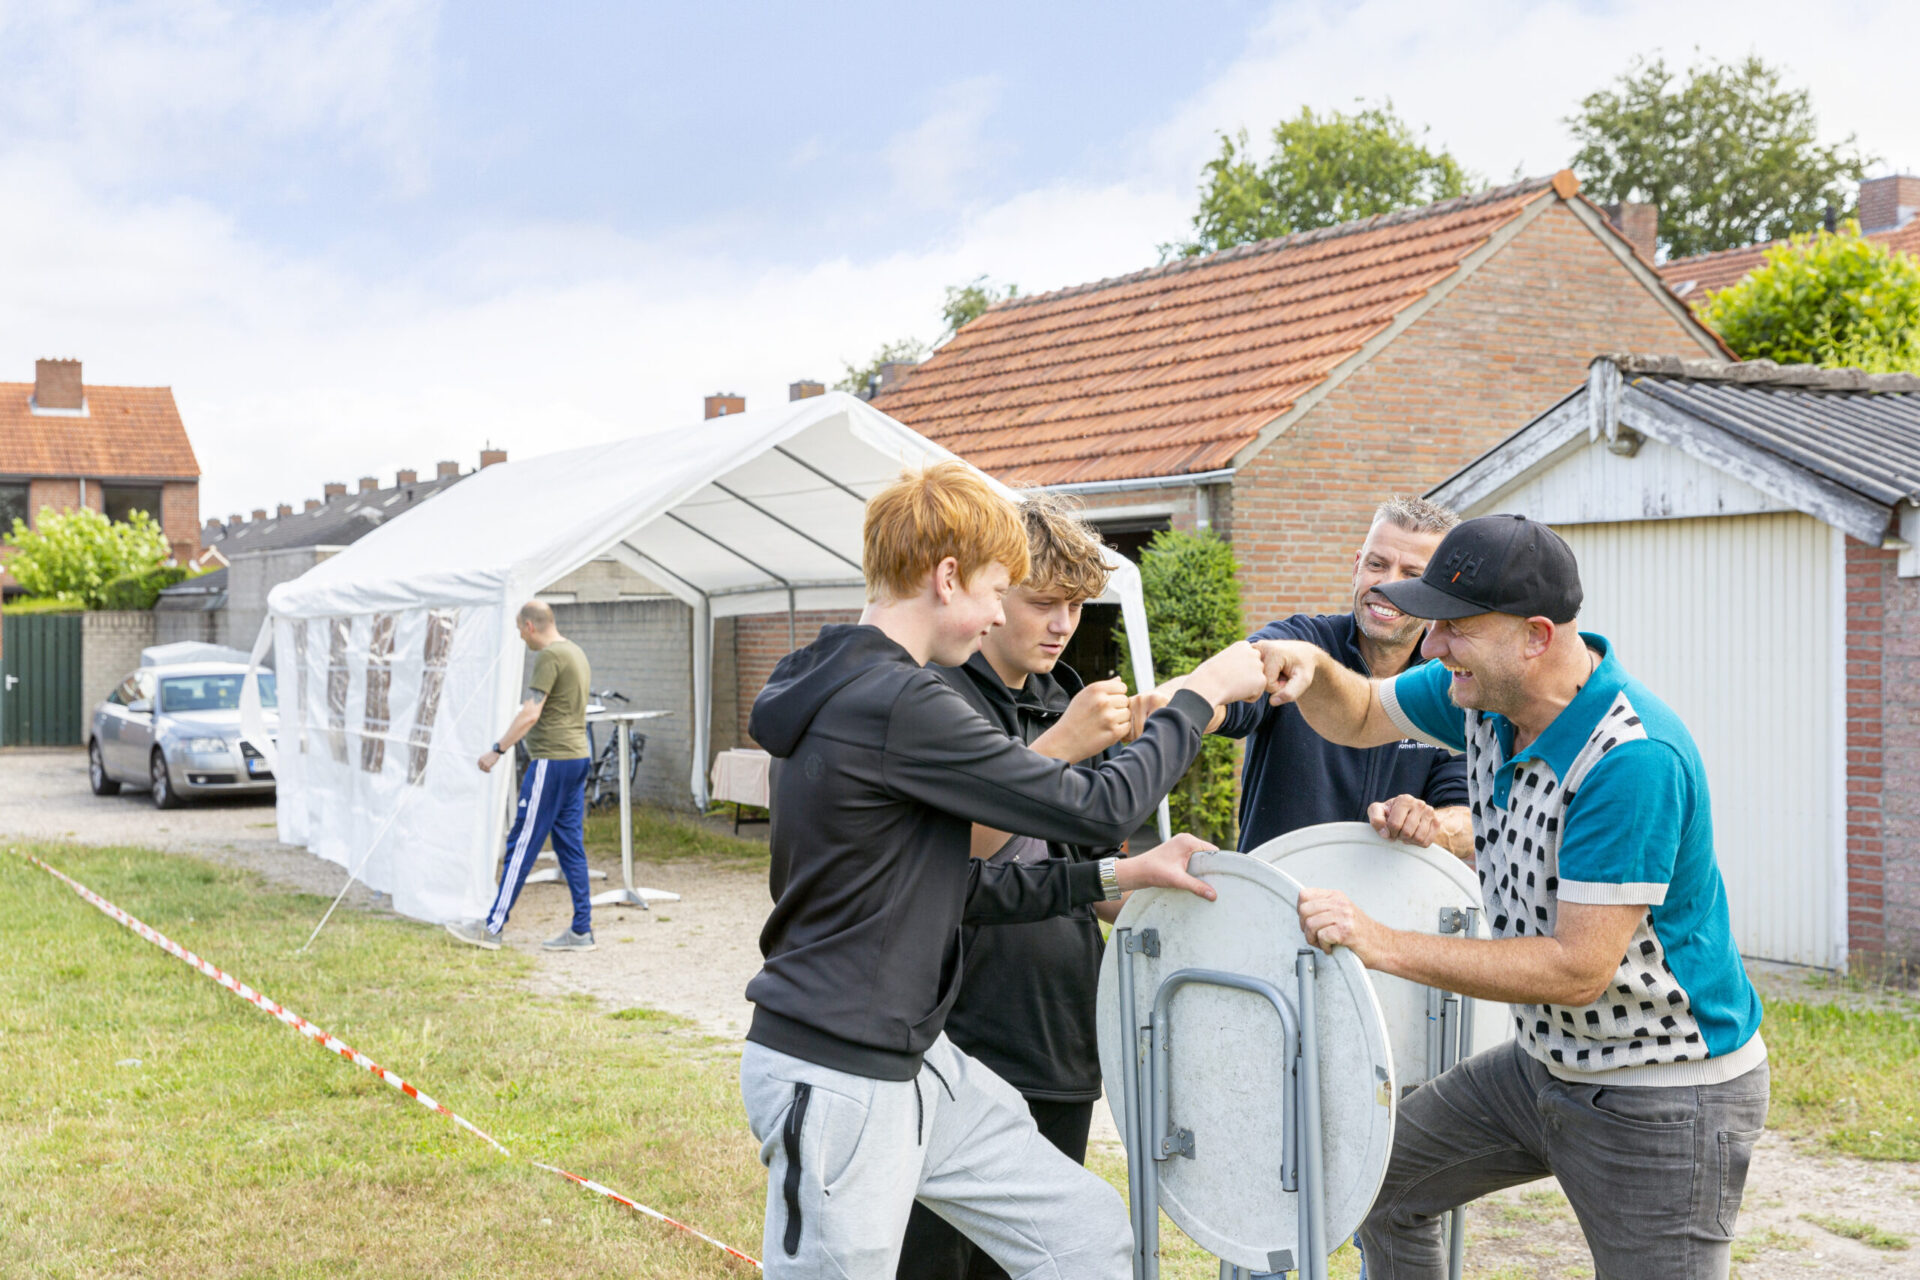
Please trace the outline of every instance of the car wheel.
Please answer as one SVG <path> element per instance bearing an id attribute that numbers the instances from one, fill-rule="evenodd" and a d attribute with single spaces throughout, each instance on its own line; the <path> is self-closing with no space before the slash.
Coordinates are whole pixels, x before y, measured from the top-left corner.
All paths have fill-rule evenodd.
<path id="1" fill-rule="evenodd" d="M 171 784 L 171 779 L 163 752 L 156 748 L 151 755 L 150 770 L 150 789 L 154 805 L 160 810 L 179 808 L 183 801 Z"/>
<path id="2" fill-rule="evenodd" d="M 114 796 L 120 792 L 121 784 L 110 777 L 106 771 L 102 752 L 98 740 L 96 739 L 89 742 L 89 771 L 92 793 L 97 796 Z"/>

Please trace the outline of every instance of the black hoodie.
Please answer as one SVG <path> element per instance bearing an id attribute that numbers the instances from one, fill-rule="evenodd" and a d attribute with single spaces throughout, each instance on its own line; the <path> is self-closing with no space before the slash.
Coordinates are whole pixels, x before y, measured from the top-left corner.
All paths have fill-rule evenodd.
<path id="1" fill-rule="evenodd" d="M 756 1008 L 747 1039 L 819 1065 L 875 1079 L 908 1080 L 918 1073 L 921 1056 L 942 1030 L 962 974 L 962 924 L 1043 920 L 1101 898 L 1097 864 L 1089 862 L 987 863 L 968 856 L 972 822 L 1072 845 L 1116 845 L 1132 834 L 1198 755 L 1211 706 L 1187 690 L 1148 721 L 1140 739 L 1095 768 L 1077 768 L 1036 754 L 979 715 L 961 695 L 874 626 L 829 626 L 815 642 L 783 659 L 754 704 L 748 730 L 775 758 L 770 778 L 772 911 L 760 937 L 765 964 L 745 992 Z"/>

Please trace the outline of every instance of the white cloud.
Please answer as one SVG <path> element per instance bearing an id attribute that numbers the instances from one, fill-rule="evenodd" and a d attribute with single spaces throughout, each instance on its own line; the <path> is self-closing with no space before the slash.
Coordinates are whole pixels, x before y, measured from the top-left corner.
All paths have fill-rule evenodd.
<path id="1" fill-rule="evenodd" d="M 1536 176 L 1565 167 L 1575 148 L 1562 122 L 1586 94 L 1606 85 L 1641 54 L 1664 53 L 1670 66 L 1686 66 L 1698 54 L 1723 61 L 1754 53 L 1790 71 L 1790 82 L 1811 87 L 1823 130 L 1835 138 L 1856 131 L 1864 148 L 1910 170 L 1920 167 L 1920 121 L 1899 57 L 1874 53 L 1920 45 L 1920 7 L 1895 0 L 1840 2 L 1813 9 L 1783 0 L 1674 5 L 1668 0 L 1616 0 L 1602 4 L 1501 0 L 1438 5 L 1422 0 L 1299 0 L 1279 5 L 1251 39 L 1246 53 L 1150 136 L 1144 149 L 1157 173 L 1193 175 L 1214 150 L 1213 134 L 1246 126 L 1257 136 L 1304 104 L 1323 110 L 1390 98 L 1404 119 L 1432 127 L 1429 137 L 1493 183 L 1508 181 L 1517 170 Z"/>
<path id="2" fill-rule="evenodd" d="M 417 191 L 423 176 L 436 0 L 345 0 L 321 6 L 248 5 L 228 0 L 143 0 L 109 7 L 67 0 L 51 5 L 0 6 L 0 117 L 9 123 L 8 147 L 83 162 L 93 183 L 164 180 L 249 166 L 274 167 L 277 150 L 295 138 L 324 135 L 329 146 L 379 165 L 398 191 Z"/>
<path id="3" fill-rule="evenodd" d="M 1000 88 L 992 77 L 974 77 L 946 86 L 937 95 L 937 105 L 913 128 L 895 135 L 882 152 L 893 177 L 895 197 L 916 208 L 951 208 L 962 196 L 967 178 L 983 169 L 993 157 L 993 148 L 985 136 L 985 126 L 999 100 Z"/>

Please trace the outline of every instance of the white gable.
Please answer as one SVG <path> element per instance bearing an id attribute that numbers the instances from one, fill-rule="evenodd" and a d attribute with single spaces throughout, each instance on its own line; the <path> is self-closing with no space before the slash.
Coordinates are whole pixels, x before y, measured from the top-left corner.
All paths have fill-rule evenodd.
<path id="1" fill-rule="evenodd" d="M 1591 440 L 1582 432 L 1539 465 L 1462 511 L 1463 516 L 1513 511 L 1553 525 L 1756 514 L 1794 510 L 1792 505 L 1682 451 L 1654 439 L 1644 439 L 1631 457 L 1614 451 L 1605 439 Z"/>

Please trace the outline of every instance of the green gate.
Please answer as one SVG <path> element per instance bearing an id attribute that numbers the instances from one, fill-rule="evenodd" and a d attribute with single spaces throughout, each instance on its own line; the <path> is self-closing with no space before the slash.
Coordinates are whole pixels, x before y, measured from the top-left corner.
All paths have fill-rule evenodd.
<path id="1" fill-rule="evenodd" d="M 84 742 L 81 690 L 82 648 L 82 615 L 76 614 L 3 615 L 0 636 L 0 746 L 72 745 Z"/>

